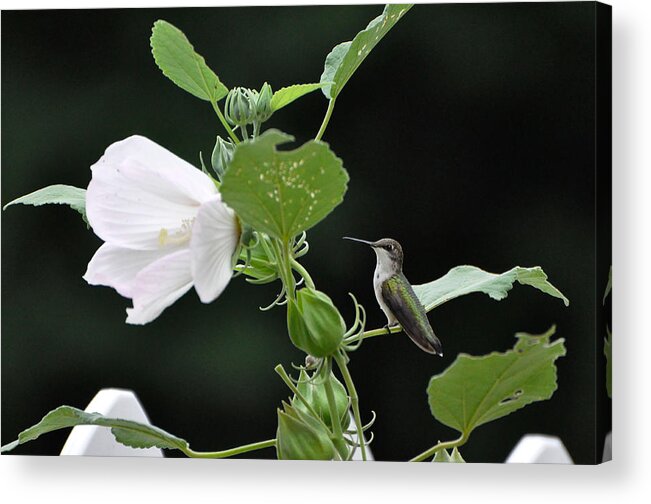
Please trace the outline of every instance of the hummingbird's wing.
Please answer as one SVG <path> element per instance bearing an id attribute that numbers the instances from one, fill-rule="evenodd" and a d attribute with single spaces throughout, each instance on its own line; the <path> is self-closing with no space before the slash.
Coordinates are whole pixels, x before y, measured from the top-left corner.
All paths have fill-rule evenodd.
<path id="1" fill-rule="evenodd" d="M 382 295 L 384 301 L 400 324 L 405 332 L 419 348 L 428 353 L 442 355 L 442 346 L 435 334 L 428 320 L 426 312 L 406 278 L 402 273 L 391 277 L 382 283 Z"/>

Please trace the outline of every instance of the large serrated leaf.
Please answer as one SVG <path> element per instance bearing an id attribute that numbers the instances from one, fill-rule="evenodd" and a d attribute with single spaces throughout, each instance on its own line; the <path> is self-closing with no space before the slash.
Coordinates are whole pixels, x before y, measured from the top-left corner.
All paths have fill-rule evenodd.
<path id="1" fill-rule="evenodd" d="M 216 102 L 228 94 L 228 88 L 221 82 L 217 76 L 207 65 L 203 57 L 195 52 L 194 48 L 182 31 L 164 20 L 157 20 L 153 26 L 150 42 L 154 58 L 157 65 L 163 73 L 167 77 L 178 86 L 200 99 L 212 102 Z"/>
<path id="2" fill-rule="evenodd" d="M 557 388 L 557 375 L 555 361 L 566 353 L 563 338 L 551 342 L 550 338 L 555 332 L 555 326 L 542 335 L 532 335 L 524 333 L 515 334 L 518 340 L 513 349 L 503 353 L 494 352 L 483 356 L 472 356 L 461 353 L 444 372 L 431 378 L 427 391 L 430 408 L 433 415 L 440 422 L 460 432 L 467 437 L 476 427 L 509 414 L 533 402 L 549 399 Z"/>
<path id="3" fill-rule="evenodd" d="M 298 84 L 282 88 L 275 92 L 274 93 L 271 100 L 271 107 L 274 112 L 288 105 L 297 99 L 320 88 L 324 87 L 328 83 L 310 83 L 308 84 Z"/>
<path id="4" fill-rule="evenodd" d="M 238 216 L 255 229 L 280 239 L 286 240 L 312 227 L 328 215 L 342 200 L 347 187 L 348 175 L 342 165 L 342 161 L 330 150 L 327 144 L 319 141 L 309 141 L 293 151 L 277 151 L 276 146 L 293 140 L 293 137 L 277 130 L 269 130 L 254 141 L 241 142 L 237 147 L 228 170 L 224 176 L 220 190 L 224 201 L 237 212 Z"/>
<path id="5" fill-rule="evenodd" d="M 444 276 L 429 283 L 413 286 L 415 292 L 422 304 L 428 311 L 452 299 L 475 292 L 482 292 L 489 295 L 492 299 L 499 300 L 504 299 L 516 281 L 521 284 L 534 287 L 545 293 L 562 300 L 567 307 L 570 301 L 555 287 L 547 281 L 547 276 L 541 268 L 536 266 L 531 268 L 517 267 L 500 274 L 489 273 L 474 266 L 463 265 L 453 268 Z"/>
<path id="6" fill-rule="evenodd" d="M 110 428 L 117 441 L 125 445 L 136 448 L 149 448 L 156 447 L 166 449 L 178 449 L 185 452 L 190 449 L 188 443 L 184 440 L 172 435 L 157 427 L 128 420 L 105 417 L 98 413 L 89 413 L 70 406 L 61 406 L 47 413 L 39 423 L 21 432 L 17 440 L 2 447 L 0 452 L 7 452 L 19 445 L 36 439 L 43 434 L 57 430 L 82 425 L 90 425 L 101 426 Z"/>
<path id="7" fill-rule="evenodd" d="M 326 58 L 324 70 L 320 79 L 320 83 L 329 83 L 322 89 L 325 96 L 329 99 L 333 99 L 337 97 L 353 74 L 376 45 L 414 4 L 388 4 L 381 15 L 371 21 L 366 28 L 358 33 L 352 41 L 344 42 L 335 46 Z"/>
<path id="8" fill-rule="evenodd" d="M 59 184 L 43 188 L 16 199 L 3 206 L 3 210 L 12 205 L 19 204 L 38 206 L 49 204 L 64 204 L 79 212 L 86 223 L 88 222 L 86 217 L 85 206 L 85 202 L 86 190 L 72 186 Z"/>

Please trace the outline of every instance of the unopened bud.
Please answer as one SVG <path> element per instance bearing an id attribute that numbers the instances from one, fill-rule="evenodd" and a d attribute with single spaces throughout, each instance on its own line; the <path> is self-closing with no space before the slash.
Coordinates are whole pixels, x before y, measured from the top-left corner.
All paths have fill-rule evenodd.
<path id="1" fill-rule="evenodd" d="M 256 113 L 256 121 L 260 123 L 267 121 L 271 116 L 273 112 L 271 105 L 271 100 L 273 96 L 273 92 L 271 87 L 266 81 L 260 90 L 257 100 Z"/>
<path id="2" fill-rule="evenodd" d="M 297 291 L 295 300 L 289 299 L 287 306 L 287 321 L 289 336 L 296 347 L 315 357 L 325 357 L 331 355 L 340 347 L 345 331 L 345 324 L 343 318 L 328 296 L 322 292 L 308 288 L 304 288 Z"/>
<path id="3" fill-rule="evenodd" d="M 229 91 L 225 103 L 225 116 L 228 122 L 233 125 L 244 126 L 251 123 L 255 120 L 257 104 L 257 92 L 252 90 L 240 87 L 237 87 Z"/>
<path id="4" fill-rule="evenodd" d="M 211 164 L 220 181 L 221 180 L 231 161 L 235 150 L 235 146 L 230 140 L 225 140 L 218 135 L 216 141 L 211 157 Z"/>
<path id="5" fill-rule="evenodd" d="M 328 427 L 332 429 L 333 424 L 325 386 L 324 378 L 321 376 L 310 376 L 303 370 L 300 375 L 297 389 Z M 348 412 L 349 402 L 346 390 L 342 383 L 330 372 L 330 381 L 333 391 L 335 406 L 336 411 L 343 429 L 349 427 L 350 419 Z M 299 398 L 294 397 L 292 404 L 295 408 L 308 414 L 308 408 Z"/>
<path id="6" fill-rule="evenodd" d="M 338 455 L 327 431 L 316 419 L 297 410 L 284 402 L 284 408 L 277 411 L 278 425 L 276 439 L 276 447 L 278 459 L 283 460 L 332 460 Z"/>

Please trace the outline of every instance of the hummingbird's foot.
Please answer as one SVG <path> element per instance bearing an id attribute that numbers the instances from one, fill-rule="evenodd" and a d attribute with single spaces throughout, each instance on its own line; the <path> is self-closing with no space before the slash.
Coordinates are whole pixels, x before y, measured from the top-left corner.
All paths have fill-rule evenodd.
<path id="1" fill-rule="evenodd" d="M 392 334 L 392 333 L 391 329 L 399 326 L 399 324 L 389 324 L 387 323 L 383 328 L 387 333 L 388 334 Z"/>

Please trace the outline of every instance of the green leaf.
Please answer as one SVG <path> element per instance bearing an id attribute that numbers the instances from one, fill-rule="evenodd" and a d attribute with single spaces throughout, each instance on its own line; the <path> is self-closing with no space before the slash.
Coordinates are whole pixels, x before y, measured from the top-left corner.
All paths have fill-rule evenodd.
<path id="1" fill-rule="evenodd" d="M 217 76 L 206 64 L 204 58 L 195 52 L 193 47 L 182 31 L 166 21 L 160 20 L 154 22 L 150 43 L 155 61 L 162 73 L 178 86 L 198 98 L 215 103 L 228 94 L 228 88 L 221 82 Z"/>
<path id="2" fill-rule="evenodd" d="M 455 463 L 465 463 L 465 461 L 456 447 L 454 447 L 450 455 L 446 449 L 442 449 L 437 452 L 432 461 L 432 462 Z"/>
<path id="3" fill-rule="evenodd" d="M 273 94 L 271 101 L 271 106 L 273 111 L 276 111 L 282 108 L 303 96 L 327 85 L 329 83 L 313 83 L 309 84 L 298 84 L 281 88 Z"/>
<path id="4" fill-rule="evenodd" d="M 499 301 L 505 298 L 515 282 L 534 287 L 545 293 L 562 300 L 567 307 L 570 301 L 547 280 L 547 276 L 540 267 L 533 267 L 529 268 L 517 267 L 500 274 L 490 273 L 473 266 L 464 265 L 453 268 L 446 275 L 429 283 L 413 286 L 415 292 L 427 312 L 452 299 L 475 292 L 482 292 Z"/>
<path id="5" fill-rule="evenodd" d="M 207 168 L 203 159 L 203 156 L 201 151 L 199 151 L 199 156 L 201 167 L 202 172 L 207 175 L 210 176 L 210 173 Z"/>
<path id="6" fill-rule="evenodd" d="M 549 399 L 557 388 L 557 375 L 555 361 L 566 353 L 563 338 L 551 342 L 550 338 L 555 332 L 555 326 L 542 335 L 532 335 L 524 333 L 515 334 L 518 340 L 513 349 L 503 353 L 494 352 L 483 356 L 472 356 L 460 353 L 453 363 L 442 373 L 431 378 L 427 391 L 431 412 L 438 421 L 460 432 L 467 437 L 476 427 L 509 414 L 533 402 Z"/>
<path id="7" fill-rule="evenodd" d="M 450 462 L 455 463 L 465 463 L 465 461 L 462 457 L 457 447 L 454 447 L 452 453 L 450 457 Z"/>
<path id="8" fill-rule="evenodd" d="M 344 42 L 335 46 L 326 58 L 323 73 L 320 79 L 321 83 L 326 84 L 322 90 L 327 99 L 333 99 L 337 97 L 353 74 L 376 45 L 414 4 L 390 4 L 385 6 L 383 13 L 371 21 L 366 28 L 358 33 L 352 41 Z"/>
<path id="9" fill-rule="evenodd" d="M 604 353 L 606 360 L 606 385 L 608 397 L 612 399 L 612 334 L 607 327 L 607 338 L 604 339 Z"/>
<path id="10" fill-rule="evenodd" d="M 65 204 L 80 213 L 84 221 L 88 223 L 85 210 L 85 200 L 86 190 L 72 186 L 58 184 L 43 188 L 14 200 L 4 206 L 3 210 L 12 205 L 19 204 L 38 206 L 49 204 Z"/>
<path id="11" fill-rule="evenodd" d="M 446 463 L 451 462 L 451 458 L 450 455 L 446 449 L 442 449 L 438 451 L 437 451 L 433 459 L 432 458 L 432 462 L 441 463 Z"/>
<path id="12" fill-rule="evenodd" d="M 329 148 L 327 144 L 319 141 L 310 141 L 293 151 L 277 151 L 275 146 L 292 141 L 293 137 L 277 130 L 268 130 L 256 140 L 243 142 L 237 146 L 229 168 L 224 176 L 220 190 L 225 203 L 235 210 L 239 217 L 255 229 L 285 241 L 315 225 L 329 214 L 342 200 L 347 187 L 348 175 L 341 162 Z"/>
<path id="13" fill-rule="evenodd" d="M 61 406 L 47 413 L 39 423 L 21 432 L 17 440 L 2 447 L 0 453 L 4 453 L 13 449 L 17 446 L 36 439 L 43 434 L 65 428 L 81 425 L 91 425 L 109 427 L 116 440 L 124 445 L 136 448 L 149 448 L 156 447 L 166 449 L 178 449 L 185 452 L 189 450 L 189 446 L 187 442 L 156 427 L 127 420 L 105 417 L 97 413 L 89 413 L 70 406 Z"/>

